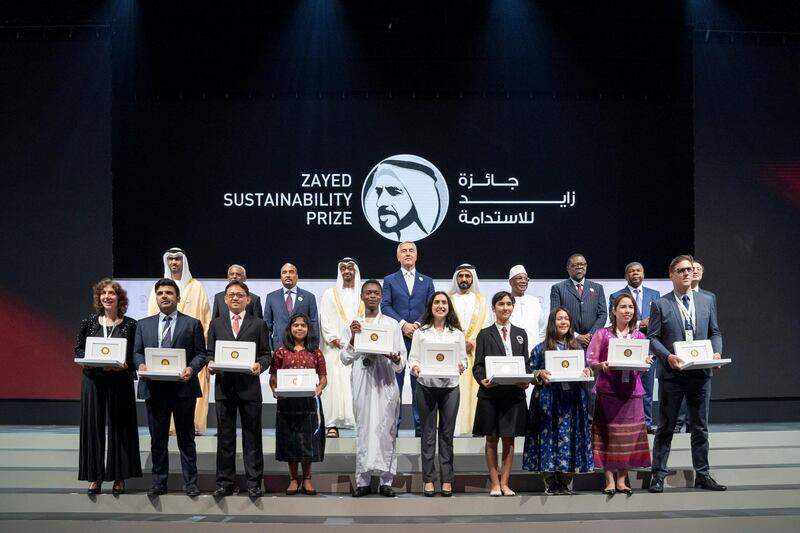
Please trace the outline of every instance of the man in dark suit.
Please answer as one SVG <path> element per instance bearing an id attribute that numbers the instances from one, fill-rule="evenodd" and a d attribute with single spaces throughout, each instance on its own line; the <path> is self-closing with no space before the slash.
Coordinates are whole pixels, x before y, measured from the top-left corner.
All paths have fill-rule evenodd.
<path id="1" fill-rule="evenodd" d="M 625 268 L 624 276 L 627 282 L 627 286 L 613 293 L 609 298 L 608 314 L 611 315 L 614 301 L 619 297 L 625 294 L 629 294 L 634 298 L 638 312 L 637 321 L 637 327 L 646 334 L 649 321 L 651 303 L 661 297 L 659 291 L 643 286 L 643 282 L 645 278 L 643 267 L 640 262 L 631 262 Z M 652 433 L 654 429 L 652 413 L 652 393 L 654 385 L 655 365 L 651 365 L 650 369 L 641 376 L 644 389 L 644 413 L 648 433 Z"/>
<path id="2" fill-rule="evenodd" d="M 397 259 L 401 266 L 400 270 L 389 275 L 384 278 L 381 306 L 382 313 L 398 321 L 402 329 L 406 347 L 410 352 L 411 340 L 414 332 L 421 324 L 421 319 L 428 301 L 435 293 L 432 278 L 416 272 L 417 250 L 416 246 L 413 242 L 407 241 L 399 244 L 397 248 Z M 419 437 L 421 433 L 419 416 L 415 400 L 416 385 L 417 381 L 415 376 L 411 375 L 412 403 L 412 412 L 414 420 L 415 434 Z M 402 395 L 405 372 L 396 374 L 401 396 L 401 408 L 398 426 L 402 417 Z"/>
<path id="3" fill-rule="evenodd" d="M 211 374 L 216 375 L 215 394 L 217 421 L 217 488 L 213 495 L 218 498 L 233 494 L 234 489 L 236 446 L 236 419 L 238 411 L 241 420 L 243 460 L 248 486 L 248 494 L 252 499 L 262 496 L 261 483 L 263 476 L 262 426 L 261 422 L 262 396 L 259 375 L 269 368 L 271 360 L 268 330 L 263 320 L 248 313 L 245 308 L 250 303 L 249 289 L 244 282 L 233 280 L 228 283 L 224 292 L 228 310 L 227 315 L 212 319 L 208 334 L 208 345 L 209 359 L 213 361 L 217 341 L 255 342 L 257 358 L 250 373 L 216 371 L 210 367 Z"/>
<path id="4" fill-rule="evenodd" d="M 710 296 L 692 291 L 691 287 L 693 266 L 691 256 L 681 254 L 670 262 L 669 273 L 674 290 L 652 304 L 648 334 L 651 350 L 656 355 L 659 384 L 659 410 L 660 420 L 653 444 L 652 479 L 649 488 L 650 492 L 662 493 L 667 472 L 667 465 L 675 423 L 682 402 L 685 397 L 688 406 L 692 461 L 696 473 L 694 487 L 710 490 L 726 490 L 725 486 L 719 484 L 709 475 L 708 450 L 708 426 L 707 417 L 711 391 L 711 371 L 707 369 L 679 370 L 684 363 L 674 352 L 675 341 L 711 339 L 715 359 L 721 358 L 722 338 L 718 325 L 716 308 Z"/>
<path id="5" fill-rule="evenodd" d="M 585 257 L 581 254 L 573 254 L 568 258 L 567 265 L 568 279 L 555 284 L 551 287 L 550 300 L 550 307 L 551 311 L 560 306 L 565 308 L 569 312 L 578 342 L 585 348 L 589 343 L 594 332 L 605 326 L 607 314 L 604 291 L 602 286 L 585 278 L 588 265 Z"/>
<path id="6" fill-rule="evenodd" d="M 309 316 L 311 327 L 319 336 L 318 314 L 315 296 L 308 291 L 297 287 L 298 279 L 298 272 L 296 266 L 290 263 L 286 263 L 281 268 L 280 277 L 283 287 L 268 294 L 265 302 L 264 313 L 264 320 L 272 335 L 272 348 L 276 349 L 283 344 L 284 332 L 290 316 L 295 313 L 302 312 Z"/>
<path id="7" fill-rule="evenodd" d="M 228 307 L 224 299 L 225 295 L 225 291 L 221 291 L 215 295 L 212 311 L 212 319 L 219 317 L 225 317 L 228 313 Z M 259 296 L 255 294 L 250 294 L 250 302 L 246 307 L 246 311 L 247 315 L 263 319 L 263 307 Z M 237 264 L 232 264 L 227 271 L 227 282 L 235 281 L 246 282 L 247 279 L 245 267 Z"/>
<path id="8" fill-rule="evenodd" d="M 202 395 L 197 376 L 206 363 L 206 354 L 203 328 L 200 321 L 176 311 L 181 294 L 175 281 L 165 278 L 156 282 L 154 290 L 159 313 L 139 321 L 136 332 L 134 352 L 134 361 L 139 371 L 147 371 L 144 352 L 147 347 L 174 348 L 185 350 L 186 362 L 179 381 L 149 381 L 141 378 L 138 385 L 138 396 L 146 402 L 151 441 L 152 468 L 153 484 L 147 493 L 151 498 L 166 493 L 169 468 L 168 447 L 170 416 L 174 417 L 175 427 L 180 455 L 186 494 L 192 498 L 200 494 L 197 484 L 197 460 L 194 436 L 194 412 L 197 399 Z"/>

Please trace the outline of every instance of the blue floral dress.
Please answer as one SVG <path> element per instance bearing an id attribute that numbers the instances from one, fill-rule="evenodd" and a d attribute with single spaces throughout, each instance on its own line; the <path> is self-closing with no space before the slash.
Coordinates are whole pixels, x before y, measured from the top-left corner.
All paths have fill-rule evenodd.
<path id="1" fill-rule="evenodd" d="M 548 385 L 537 386 L 532 393 L 528 414 L 528 421 L 523 454 L 523 466 L 525 470 L 539 472 L 585 473 L 593 470 L 593 464 L 590 433 L 591 425 L 588 415 L 588 389 L 584 383 L 568 383 L 566 389 L 561 382 Z M 530 359 L 531 371 L 543 369 L 545 362 L 543 342 L 534 348 Z M 558 350 L 567 350 L 568 346 L 558 343 Z"/>

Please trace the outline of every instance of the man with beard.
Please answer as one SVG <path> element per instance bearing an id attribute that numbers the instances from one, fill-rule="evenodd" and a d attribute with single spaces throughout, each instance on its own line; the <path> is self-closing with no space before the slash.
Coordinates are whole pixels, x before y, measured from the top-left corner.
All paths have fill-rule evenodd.
<path id="1" fill-rule="evenodd" d="M 468 368 L 472 368 L 474 360 L 475 341 L 479 332 L 490 324 L 493 315 L 489 314 L 486 300 L 480 291 L 478 278 L 475 266 L 468 264 L 462 264 L 456 270 L 453 276 L 453 282 L 449 294 L 464 334 L 468 360 Z M 456 434 L 472 434 L 479 385 L 469 372 L 464 372 L 459 379 L 460 391 L 460 401 L 455 430 Z"/>
<path id="2" fill-rule="evenodd" d="M 567 309 L 573 325 L 577 340 L 585 349 L 588 345 L 594 332 L 605 326 L 607 315 L 604 291 L 602 285 L 585 279 L 588 264 L 583 254 L 573 254 L 568 258 L 567 265 L 568 279 L 555 284 L 551 287 L 550 302 L 551 311 L 560 306 Z"/>
<path id="3" fill-rule="evenodd" d="M 511 293 L 515 300 L 514 307 L 510 320 L 512 324 L 525 330 L 528 341 L 528 348 L 531 350 L 544 340 L 547 321 L 547 314 L 543 312 L 540 298 L 525 294 L 529 285 L 529 277 L 524 265 L 514 265 L 509 272 L 509 282 Z"/>
<path id="4" fill-rule="evenodd" d="M 176 282 L 181 297 L 178 306 L 178 311 L 198 320 L 202 325 L 204 336 L 208 329 L 211 319 L 211 309 L 208 296 L 202 284 L 191 275 L 187 254 L 182 249 L 175 247 L 166 251 L 163 256 L 164 272 L 163 278 L 170 279 Z M 209 398 L 210 376 L 206 367 L 202 367 L 197 377 L 202 395 L 196 402 L 194 417 L 194 425 L 195 433 L 199 435 L 206 431 Z M 151 293 L 148 306 L 148 315 L 155 315 L 158 311 L 155 293 Z M 171 435 L 175 433 L 174 423 L 171 423 L 170 430 Z"/>
<path id="5" fill-rule="evenodd" d="M 219 317 L 226 317 L 228 312 L 228 307 L 224 300 L 225 294 L 224 290 L 215 295 L 212 310 L 212 319 Z M 246 306 L 246 311 L 249 316 L 263 319 L 263 308 L 259 295 L 250 293 L 250 303 Z M 227 282 L 236 281 L 245 283 L 247 279 L 245 267 L 237 264 L 232 264 L 227 271 Z"/>
<path id="6" fill-rule="evenodd" d="M 353 428 L 354 422 L 350 374 L 351 368 L 342 364 L 339 358 L 339 353 L 343 347 L 342 338 L 346 335 L 350 325 L 363 311 L 363 305 L 354 288 L 360 284 L 360 273 L 356 261 L 348 256 L 338 261 L 337 285 L 326 290 L 323 294 L 320 306 L 320 322 L 321 346 L 326 362 L 328 384 L 323 393 L 321 399 L 327 426 L 327 437 L 335 438 L 339 436 L 338 428 Z"/>
<path id="7" fill-rule="evenodd" d="M 280 278 L 283 287 L 268 294 L 266 298 L 264 312 L 264 320 L 272 335 L 272 346 L 273 352 L 283 345 L 285 329 L 292 314 L 300 312 L 305 313 L 312 323 L 308 325 L 314 332 L 319 333 L 318 315 L 315 297 L 312 293 L 301 288 L 297 287 L 299 277 L 297 267 L 290 263 L 286 263 L 281 267 Z"/>

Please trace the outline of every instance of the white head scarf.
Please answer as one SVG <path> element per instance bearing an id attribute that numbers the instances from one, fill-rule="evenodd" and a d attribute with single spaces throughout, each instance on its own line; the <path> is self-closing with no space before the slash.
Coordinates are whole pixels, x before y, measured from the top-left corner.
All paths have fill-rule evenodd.
<path id="1" fill-rule="evenodd" d="M 163 256 L 164 273 L 163 277 L 171 280 L 171 272 L 168 265 L 168 257 L 173 256 L 181 256 L 183 259 L 183 263 L 182 276 L 180 280 L 175 280 L 179 287 L 181 294 L 183 294 L 185 288 L 188 284 L 192 277 L 189 267 L 188 258 L 184 250 L 176 247 L 172 247 L 165 252 Z"/>
<path id="2" fill-rule="evenodd" d="M 353 309 L 349 310 L 348 316 L 357 316 L 360 300 L 358 296 L 358 292 L 361 286 L 361 280 L 360 271 L 357 262 L 352 258 L 348 257 L 344 257 L 337 262 L 337 277 L 336 286 L 339 291 L 344 290 L 344 283 L 340 269 L 343 264 L 353 263 L 355 271 L 353 285 L 356 296 L 353 300 Z"/>
<path id="3" fill-rule="evenodd" d="M 452 283 L 450 291 L 451 294 L 459 292 L 459 289 L 457 279 L 458 274 L 463 271 L 468 271 L 472 274 L 473 282 L 469 290 L 471 292 L 477 294 L 481 294 L 479 285 L 479 281 L 475 267 L 470 264 L 466 263 L 460 265 L 455 271 L 452 279 Z"/>

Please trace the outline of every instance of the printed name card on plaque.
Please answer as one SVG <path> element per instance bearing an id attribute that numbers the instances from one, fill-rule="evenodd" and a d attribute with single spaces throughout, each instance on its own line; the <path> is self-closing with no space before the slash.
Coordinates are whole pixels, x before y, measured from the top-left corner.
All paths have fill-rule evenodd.
<path id="1" fill-rule="evenodd" d="M 421 361 L 421 371 L 420 376 L 429 377 L 459 377 L 457 355 L 457 345 L 454 343 L 424 343 Z"/>
<path id="2" fill-rule="evenodd" d="M 675 354 L 685 362 L 680 368 L 681 370 L 692 369 L 699 369 L 719 367 L 731 363 L 732 359 L 721 359 L 715 360 L 713 347 L 710 340 L 696 340 L 692 342 L 679 341 L 674 343 Z"/>
<path id="3" fill-rule="evenodd" d="M 649 351 L 649 341 L 645 339 L 634 339 L 610 338 L 608 348 L 608 364 L 610 368 L 622 370 L 647 370 L 651 367 L 646 361 Z"/>
<path id="4" fill-rule="evenodd" d="M 526 383 L 531 381 L 534 375 L 525 373 L 525 361 L 523 357 L 513 356 L 489 356 L 485 357 L 486 377 L 496 383 L 506 385 L 514 385 L 520 383 Z"/>
<path id="5" fill-rule="evenodd" d="M 74 361 L 81 366 L 100 367 L 116 367 L 121 368 L 125 366 L 127 343 L 127 339 L 119 338 L 87 337 L 86 342 L 84 358 L 75 358 Z"/>
<path id="6" fill-rule="evenodd" d="M 209 362 L 209 367 L 217 370 L 248 373 L 251 371 L 256 359 L 256 342 L 224 341 L 216 341 L 214 353 L 214 361 Z"/>
<path id="7" fill-rule="evenodd" d="M 391 325 L 383 325 L 376 323 L 367 323 L 365 322 L 361 324 L 361 332 L 354 337 L 354 350 L 357 352 L 387 355 L 393 351 L 394 329 Z"/>
<path id="8" fill-rule="evenodd" d="M 278 396 L 287 397 L 311 397 L 315 396 L 318 379 L 315 369 L 277 369 L 277 385 L 275 392 Z"/>
<path id="9" fill-rule="evenodd" d="M 583 350 L 547 350 L 545 353 L 545 369 L 551 373 L 550 382 L 566 382 L 593 381 L 594 377 L 582 375 L 585 367 L 585 358 Z"/>
<path id="10" fill-rule="evenodd" d="M 152 380 L 159 380 L 176 381 L 180 379 L 180 375 L 185 367 L 186 358 L 184 349 L 164 348 L 145 348 L 145 364 L 148 371 L 138 371 L 139 376 Z"/>

